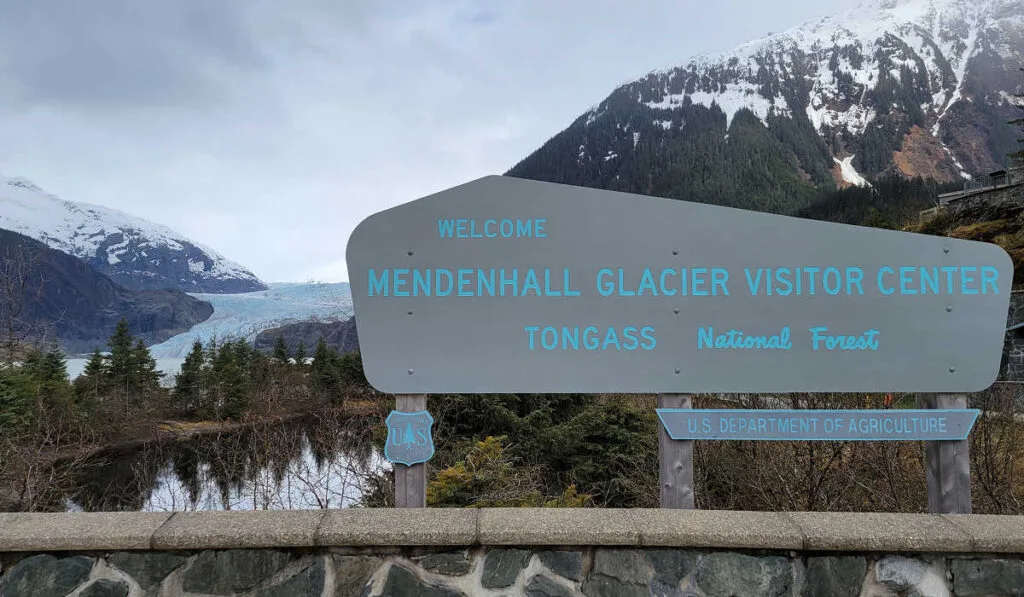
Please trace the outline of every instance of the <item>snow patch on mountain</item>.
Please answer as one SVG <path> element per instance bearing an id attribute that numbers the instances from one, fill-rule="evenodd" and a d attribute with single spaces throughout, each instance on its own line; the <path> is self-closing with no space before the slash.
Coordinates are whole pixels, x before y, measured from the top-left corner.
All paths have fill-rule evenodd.
<path id="1" fill-rule="evenodd" d="M 254 274 L 244 267 L 164 226 L 107 207 L 64 200 L 46 192 L 26 179 L 0 177 L 0 227 L 23 234 L 86 261 L 121 284 L 131 287 L 131 281 L 151 279 L 153 287 L 177 288 L 187 291 L 229 285 L 253 290 L 266 287 Z"/>
<path id="2" fill-rule="evenodd" d="M 772 34 L 723 52 L 696 56 L 678 67 L 651 71 L 647 76 L 626 84 L 582 116 L 583 127 L 600 127 L 610 111 L 621 119 L 621 99 L 634 98 L 637 105 L 653 111 L 653 121 L 668 130 L 674 113 L 688 104 L 719 107 L 725 115 L 727 128 L 738 111 L 747 108 L 768 127 L 771 116 L 793 117 L 794 110 L 801 110 L 835 157 L 855 151 L 862 140 L 875 128 L 901 128 L 908 118 L 941 143 L 949 143 L 945 164 L 959 169 L 961 177 L 970 178 L 963 164 L 975 171 L 1002 156 L 968 156 L 984 126 L 969 129 L 962 118 L 980 118 L 975 110 L 953 119 L 958 103 L 979 101 L 971 95 L 981 86 L 1004 85 L 1000 68 L 1015 72 L 1024 55 L 1024 0 L 875 0 L 843 13 L 807 22 L 777 34 Z M 879 172 L 878 143 L 873 136 L 869 170 L 872 176 Z M 1015 101 L 1009 88 L 1000 92 L 1003 104 Z M 634 149 L 640 134 L 633 133 Z M 586 158 L 581 148 L 579 164 Z M 994 88 L 991 103 L 997 101 Z M 981 118 L 993 118 L 987 111 Z"/>
<path id="3" fill-rule="evenodd" d="M 1024 107 L 1024 97 L 1012 95 L 1004 91 L 999 92 L 1000 97 L 1004 103 L 1011 105 L 1020 107 Z"/>
<path id="4" fill-rule="evenodd" d="M 721 91 L 717 92 L 696 91 L 689 93 L 674 94 L 666 92 L 662 99 L 658 101 L 646 102 L 647 106 L 653 109 L 670 109 L 682 104 L 684 98 L 688 97 L 693 103 L 711 107 L 716 104 L 726 114 L 726 126 L 728 127 L 734 114 L 744 108 L 749 109 L 763 121 L 771 114 L 790 115 L 789 109 L 785 99 L 781 97 L 773 98 L 767 98 L 760 94 L 756 86 L 741 80 L 736 80 Z"/>
<path id="5" fill-rule="evenodd" d="M 869 123 L 875 119 L 876 113 L 873 108 L 867 108 L 856 104 L 844 111 L 832 109 L 825 105 L 821 96 L 814 96 L 807 108 L 806 112 L 815 130 L 820 131 L 826 126 L 834 128 L 842 128 L 856 135 L 862 134 L 866 129 Z"/>
<path id="6" fill-rule="evenodd" d="M 855 156 L 850 155 L 842 159 L 832 158 L 840 167 L 841 175 L 844 181 L 857 186 L 871 186 L 867 180 L 856 170 L 852 163 Z"/>
<path id="7" fill-rule="evenodd" d="M 978 34 L 977 24 L 971 27 L 971 28 L 965 43 L 966 49 L 961 56 L 956 59 L 951 61 L 954 66 L 955 78 L 957 85 L 948 101 L 942 107 L 931 132 L 934 137 L 939 135 L 941 121 L 949 111 L 950 107 L 956 103 L 962 96 L 963 85 L 969 60 L 976 50 Z"/>
<path id="8" fill-rule="evenodd" d="M 781 93 L 765 94 L 766 86 L 756 83 L 763 68 L 791 69 L 794 54 L 810 56 L 815 68 L 805 76 L 811 85 L 811 104 L 806 111 L 817 129 L 840 126 L 855 134 L 860 134 L 875 115 L 871 109 L 860 104 L 883 73 L 898 81 L 904 66 L 917 72 L 920 60 L 925 66 L 933 92 L 931 108 L 944 114 L 960 98 L 968 62 L 978 49 L 979 31 L 997 22 L 993 15 L 1018 0 L 882 0 L 838 15 L 807 22 L 794 28 L 740 45 L 733 50 L 694 57 L 683 68 L 652 71 L 647 78 L 659 79 L 665 84 L 659 97 L 642 103 L 653 109 L 671 109 L 682 104 L 687 96 L 695 104 L 707 105 L 718 104 L 730 119 L 738 109 L 748 108 L 764 121 L 772 113 L 787 114 L 790 108 Z M 709 87 L 689 90 L 670 90 L 673 78 L 681 74 L 713 74 L 718 81 Z M 606 107 L 599 105 L 588 111 L 586 124 L 591 124 L 603 115 Z M 952 81 L 944 78 L 944 63 L 953 68 Z M 844 93 L 842 87 L 854 91 L 853 98 Z M 1006 47 L 1005 52 L 1020 52 L 1019 48 Z M 856 49 L 855 56 L 842 48 Z"/>

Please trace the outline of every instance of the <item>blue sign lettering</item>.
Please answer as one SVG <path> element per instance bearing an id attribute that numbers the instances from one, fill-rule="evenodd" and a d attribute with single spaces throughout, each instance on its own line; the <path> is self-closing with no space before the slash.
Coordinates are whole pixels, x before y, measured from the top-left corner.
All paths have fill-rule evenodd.
<path id="1" fill-rule="evenodd" d="M 439 238 L 514 238 L 520 239 L 539 238 L 547 238 L 547 233 L 545 229 L 546 218 L 531 219 L 485 219 L 481 221 L 474 219 L 462 218 L 450 219 L 446 218 L 437 220 Z"/>
<path id="2" fill-rule="evenodd" d="M 777 440 L 800 441 L 878 441 L 901 440 L 936 441 L 966 439 L 981 411 L 974 409 L 921 410 L 899 409 L 873 410 L 802 410 L 718 409 L 657 409 L 657 414 L 672 440 Z"/>

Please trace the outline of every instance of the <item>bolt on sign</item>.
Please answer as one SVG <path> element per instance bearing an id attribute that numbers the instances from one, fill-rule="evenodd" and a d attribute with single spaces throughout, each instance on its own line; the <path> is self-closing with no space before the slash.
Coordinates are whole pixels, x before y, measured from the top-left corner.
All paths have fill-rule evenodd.
<path id="1" fill-rule="evenodd" d="M 786 392 L 976 392 L 991 386 L 998 374 L 1013 273 L 1010 256 L 993 244 L 815 221 L 696 203 L 491 175 L 373 215 L 360 224 L 349 239 L 347 258 L 365 373 L 377 390 L 398 394 L 437 393 Z"/>

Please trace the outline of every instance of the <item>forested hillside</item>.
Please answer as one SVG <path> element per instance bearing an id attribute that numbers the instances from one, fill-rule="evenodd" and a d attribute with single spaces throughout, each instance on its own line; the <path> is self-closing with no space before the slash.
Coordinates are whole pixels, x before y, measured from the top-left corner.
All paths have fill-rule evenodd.
<path id="1" fill-rule="evenodd" d="M 937 0 L 920 2 L 878 1 L 756 40 L 719 55 L 697 57 L 675 68 L 654 72 L 618 88 L 506 173 L 510 176 L 695 201 L 776 213 L 797 213 L 833 190 L 869 184 L 892 175 L 951 183 L 974 179 L 1006 165 L 1007 154 L 1016 148 L 1014 131 L 1007 123 L 1022 105 L 1020 67 L 1024 66 L 1024 3 L 1019 0 Z"/>

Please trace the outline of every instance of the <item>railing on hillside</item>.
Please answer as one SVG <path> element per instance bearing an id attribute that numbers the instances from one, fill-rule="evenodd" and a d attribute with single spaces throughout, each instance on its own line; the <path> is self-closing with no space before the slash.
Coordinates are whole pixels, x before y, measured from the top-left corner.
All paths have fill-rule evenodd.
<path id="1" fill-rule="evenodd" d="M 942 208 L 939 205 L 934 207 L 920 211 L 919 218 L 919 224 L 923 225 L 924 224 L 938 216 Z"/>

